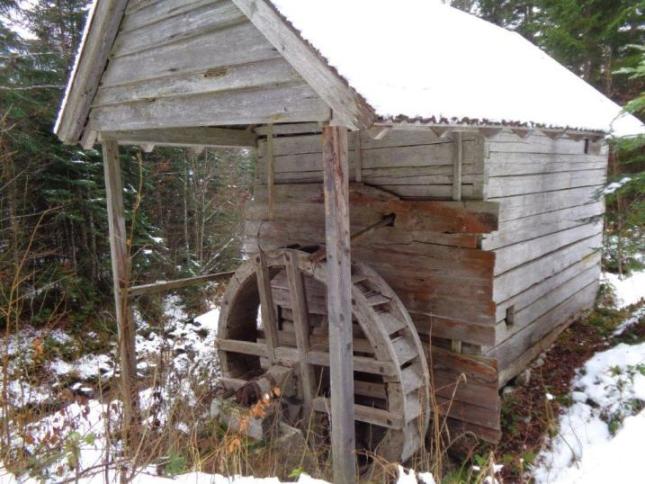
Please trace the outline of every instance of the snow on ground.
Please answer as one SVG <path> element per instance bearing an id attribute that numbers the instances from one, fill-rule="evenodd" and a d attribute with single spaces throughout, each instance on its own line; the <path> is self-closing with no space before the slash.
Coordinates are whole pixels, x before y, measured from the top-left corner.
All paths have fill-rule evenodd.
<path id="1" fill-rule="evenodd" d="M 635 272 L 628 277 L 622 277 L 617 274 L 609 273 L 604 273 L 603 278 L 605 282 L 609 282 L 614 288 L 617 300 L 616 304 L 619 309 L 635 304 L 645 298 L 645 271 Z"/>
<path id="2" fill-rule="evenodd" d="M 645 352 L 645 342 L 637 345 L 620 344 L 609 350 L 598 353 L 587 362 L 574 379 L 572 397 L 574 402 L 559 419 L 559 434 L 551 440 L 549 448 L 539 455 L 533 475 L 537 483 L 581 483 L 638 482 L 639 476 L 643 477 L 642 462 L 643 436 L 645 432 Z"/>

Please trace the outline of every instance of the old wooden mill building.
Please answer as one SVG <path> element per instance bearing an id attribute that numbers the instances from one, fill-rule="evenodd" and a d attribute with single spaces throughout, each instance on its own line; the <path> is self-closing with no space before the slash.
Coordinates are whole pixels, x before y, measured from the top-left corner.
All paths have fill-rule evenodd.
<path id="1" fill-rule="evenodd" d="M 233 277 L 223 300 L 217 343 L 225 382 L 236 388 L 266 371 L 286 375 L 302 408 L 298 418 L 329 412 L 336 481 L 354 479 L 354 448 L 367 448 L 394 460 L 406 460 L 420 447 L 428 427 L 431 393 L 454 431 L 469 430 L 492 442 L 500 437 L 500 388 L 528 365 L 575 317 L 593 305 L 599 279 L 603 202 L 599 194 L 606 179 L 607 150 L 602 141 L 607 134 L 642 134 L 644 126 L 608 99 L 518 35 L 431 0 L 383 1 L 331 0 L 98 0 L 90 13 L 86 33 L 55 130 L 63 142 L 103 146 L 123 380 L 134 376 L 134 343 L 126 302 L 129 293 L 118 145 L 257 148 L 259 162 L 254 198 L 246 210 L 245 249 L 250 258 Z M 261 305 L 261 324 L 255 323 Z"/>

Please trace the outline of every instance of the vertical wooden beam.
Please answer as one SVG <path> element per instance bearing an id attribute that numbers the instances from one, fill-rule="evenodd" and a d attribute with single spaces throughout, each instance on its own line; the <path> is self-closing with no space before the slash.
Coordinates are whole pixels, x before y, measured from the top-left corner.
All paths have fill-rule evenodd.
<path id="1" fill-rule="evenodd" d="M 304 414 L 305 422 L 308 422 L 312 410 L 315 387 L 315 382 L 313 368 L 307 361 L 310 348 L 310 328 L 307 303 L 303 277 L 298 265 L 297 255 L 293 252 L 287 252 L 285 258 L 287 276 L 294 320 L 294 326 L 298 350 L 301 379 L 300 383 L 305 410 Z"/>
<path id="2" fill-rule="evenodd" d="M 453 132 L 453 138 L 455 145 L 453 165 L 453 176 L 452 199 L 458 201 L 462 199 L 462 177 L 464 153 L 463 148 L 463 133 L 459 131 Z"/>
<path id="3" fill-rule="evenodd" d="M 116 316 L 118 330 L 120 370 L 121 374 L 121 389 L 124 411 L 124 424 L 125 442 L 132 446 L 137 433 L 139 412 L 138 395 L 136 380 L 135 330 L 131 313 L 128 307 L 128 291 L 130 272 L 130 263 L 127 245 L 123 197 L 123 191 L 117 141 L 109 140 L 103 143 L 104 168 L 110 243 Z"/>
<path id="4" fill-rule="evenodd" d="M 356 157 L 355 178 L 356 183 L 362 183 L 363 160 L 362 137 L 362 132 L 357 130 L 356 135 L 357 139 L 356 144 Z"/>
<path id="5" fill-rule="evenodd" d="M 267 182 L 268 204 L 268 216 L 269 220 L 273 220 L 274 216 L 275 194 L 275 166 L 274 153 L 273 124 L 268 125 L 266 150 L 267 162 Z"/>
<path id="6" fill-rule="evenodd" d="M 351 268 L 350 249 L 348 136 L 346 128 L 325 126 L 322 132 L 325 219 L 326 223 L 327 277 L 327 304 L 329 327 L 331 398 L 331 442 L 335 483 L 345 484 L 356 481 L 355 454 L 353 357 L 351 291 Z"/>
<path id="7" fill-rule="evenodd" d="M 266 260 L 265 254 L 261 250 L 256 256 L 256 275 L 261 308 L 261 313 L 263 326 L 268 352 L 268 357 L 271 364 L 275 363 L 275 349 L 278 345 L 278 331 L 276 319 L 275 308 L 272 295 L 270 275 Z"/>

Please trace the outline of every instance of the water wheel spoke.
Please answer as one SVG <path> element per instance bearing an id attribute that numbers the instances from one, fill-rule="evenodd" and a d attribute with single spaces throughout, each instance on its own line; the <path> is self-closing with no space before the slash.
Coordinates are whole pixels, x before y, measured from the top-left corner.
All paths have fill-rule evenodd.
<path id="1" fill-rule="evenodd" d="M 288 282 L 294 327 L 301 368 L 301 376 L 300 381 L 304 407 L 305 420 L 307 420 L 311 411 L 315 388 L 313 369 L 307 361 L 307 356 L 310 350 L 310 341 L 309 337 L 310 331 L 308 309 L 303 280 L 303 276 L 297 264 L 297 254 L 294 252 L 286 252 L 285 256 L 286 270 Z"/>
<path id="2" fill-rule="evenodd" d="M 267 357 L 272 364 L 275 360 L 275 349 L 278 345 L 278 333 L 275 310 L 271 288 L 270 276 L 266 258 L 262 251 L 256 257 L 256 265 L 257 283 L 261 308 L 262 323 L 268 349 Z"/>
<path id="3" fill-rule="evenodd" d="M 354 409 L 355 420 L 386 428 L 395 429 L 402 429 L 404 425 L 403 419 L 398 415 L 391 413 L 386 410 L 355 404 Z M 329 399 L 322 397 L 317 397 L 314 401 L 314 409 L 319 412 L 329 413 L 331 406 Z"/>

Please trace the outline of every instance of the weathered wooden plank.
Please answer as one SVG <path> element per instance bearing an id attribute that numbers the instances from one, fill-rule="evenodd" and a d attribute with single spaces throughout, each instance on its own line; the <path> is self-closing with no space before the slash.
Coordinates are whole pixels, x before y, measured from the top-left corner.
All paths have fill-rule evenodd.
<path id="1" fill-rule="evenodd" d="M 276 58 L 275 50 L 249 21 L 241 24 L 192 38 L 179 41 L 132 55 L 116 58 L 111 61 L 102 79 L 103 86 L 111 86 L 163 77 L 183 72 L 243 64 Z"/>
<path id="2" fill-rule="evenodd" d="M 467 422 L 491 429 L 499 429 L 501 425 L 500 418 L 501 420 L 500 408 L 488 408 L 471 404 L 458 400 L 450 400 L 437 395 L 438 410 L 444 415 L 448 414 L 453 418 L 457 419 L 463 422 Z"/>
<path id="3" fill-rule="evenodd" d="M 600 267 L 601 255 L 599 251 L 594 251 L 589 254 L 583 255 L 581 260 L 579 260 L 567 267 L 562 269 L 554 275 L 536 284 L 504 301 L 497 303 L 496 317 L 498 324 L 505 319 L 508 307 L 514 306 L 514 311 L 518 312 L 573 277 L 593 267 Z"/>
<path id="4" fill-rule="evenodd" d="M 497 384 L 498 367 L 496 359 L 488 357 L 483 357 L 461 354 L 457 354 L 433 345 L 431 349 L 432 362 L 428 362 L 435 372 L 440 371 L 449 376 L 458 376 L 461 374 L 465 375 L 467 381 L 477 382 L 481 384 Z"/>
<path id="5" fill-rule="evenodd" d="M 567 138 L 563 138 L 553 139 L 541 134 L 534 133 L 525 138 L 520 138 L 514 134 L 503 131 L 488 140 L 489 152 L 524 153 L 584 154 L 584 140 L 577 141 Z"/>
<path id="6" fill-rule="evenodd" d="M 303 398 L 305 410 L 305 417 L 307 418 L 311 411 L 315 392 L 315 380 L 313 371 L 310 365 L 306 362 L 307 354 L 310 350 L 309 334 L 310 330 L 306 297 L 302 274 L 298 267 L 297 256 L 289 252 L 286 256 L 286 270 L 288 282 L 290 298 L 293 310 L 294 325 L 296 340 L 301 361 L 300 368 L 300 382 Z"/>
<path id="7" fill-rule="evenodd" d="M 234 272 L 224 272 L 220 273 L 209 274 L 180 279 L 172 281 L 160 281 L 153 283 L 130 287 L 127 292 L 129 297 L 134 297 L 144 295 L 154 294 L 192 286 L 206 282 L 218 280 L 227 280 L 234 275 Z"/>
<path id="8" fill-rule="evenodd" d="M 115 86 L 101 86 L 93 103 L 94 107 L 145 100 L 152 101 L 156 99 L 243 89 L 250 89 L 294 83 L 302 80 L 300 76 L 281 58 L 273 58 L 266 60 L 239 65 L 210 68 L 201 67 L 196 71 L 184 72 L 159 78 L 132 82 Z"/>
<path id="9" fill-rule="evenodd" d="M 487 161 L 490 177 L 506 176 L 531 175 L 583 170 L 604 169 L 607 167 L 607 158 L 593 155 L 542 155 L 536 154 L 516 155 L 512 156 L 500 153 L 494 153 Z"/>
<path id="10" fill-rule="evenodd" d="M 167 129 L 101 132 L 101 139 L 110 139 L 115 140 L 121 144 L 130 144 L 134 145 L 145 144 L 164 146 L 178 146 L 182 147 L 191 146 L 214 147 L 254 147 L 256 142 L 255 135 L 250 131 L 239 129 L 230 129 L 202 127 L 194 128 Z"/>
<path id="11" fill-rule="evenodd" d="M 389 136 L 377 144 L 374 140 L 370 143 L 361 138 L 363 158 L 363 167 L 368 168 L 380 168 L 449 165 L 453 165 L 454 146 L 450 143 L 427 140 L 406 140 L 402 135 L 393 136 L 391 140 Z M 320 143 L 314 143 L 315 134 L 310 136 L 299 136 L 281 137 L 275 140 L 274 146 L 276 157 L 284 157 L 285 166 L 300 166 L 312 169 L 320 169 L 316 162 L 315 155 L 320 153 Z M 472 164 L 479 165 L 483 157 L 483 146 L 475 139 L 463 141 L 463 164 Z M 357 157 L 356 140 L 353 138 L 349 148 L 351 161 Z M 261 153 L 264 141 L 260 141 Z M 416 141 L 418 144 L 407 144 Z M 399 132 L 403 134 L 409 134 L 409 132 Z"/>
<path id="12" fill-rule="evenodd" d="M 603 221 L 596 221 L 598 222 L 589 223 L 566 229 L 562 231 L 525 241 L 496 250 L 495 255 L 495 269 L 494 274 L 499 275 L 505 272 L 528 262 L 539 258 L 546 254 L 551 253 L 562 247 L 597 234 L 602 231 Z"/>
<path id="13" fill-rule="evenodd" d="M 419 334 L 448 339 L 457 339 L 463 342 L 483 346 L 493 346 L 495 343 L 495 327 L 490 325 L 481 325 L 470 322 L 444 318 L 427 313 L 422 313 L 411 311 L 410 314 L 414 322 Z"/>
<path id="14" fill-rule="evenodd" d="M 559 326 L 566 326 L 574 316 L 581 311 L 592 307 L 597 293 L 598 282 L 593 282 L 542 316 L 513 336 L 489 351 L 489 355 L 494 356 L 497 360 L 502 373 L 509 367 L 527 350 L 537 344 L 552 331 Z"/>
<path id="15" fill-rule="evenodd" d="M 454 400 L 498 411 L 500 410 L 500 398 L 498 392 L 497 385 L 484 385 L 471 382 L 458 378 L 453 378 L 440 372 L 435 372 L 432 379 L 433 388 L 436 394 L 445 399 L 450 400 Z"/>
<path id="16" fill-rule="evenodd" d="M 453 144 L 454 142 L 453 151 L 453 162 L 452 185 L 452 199 L 458 201 L 462 199 L 462 180 L 464 160 L 464 151 L 463 132 L 457 131 L 454 135 Z"/>
<path id="17" fill-rule="evenodd" d="M 176 98 L 163 98 L 150 102 L 144 101 L 120 105 L 102 107 L 93 109 L 91 115 L 92 126 L 99 131 L 133 130 L 216 125 L 243 125 L 275 122 L 325 120 L 330 116 L 329 110 L 306 84 L 293 86 L 245 91 L 235 91 Z"/>
<path id="18" fill-rule="evenodd" d="M 92 22 L 88 31 L 88 36 L 80 53 L 77 69 L 74 74 L 66 101 L 55 129 L 56 134 L 64 143 L 74 144 L 79 141 L 90 110 L 90 105 L 93 99 L 107 63 L 109 52 L 113 43 L 128 0 L 104 0 L 97 3 L 93 18 L 87 20 Z"/>
<path id="19" fill-rule="evenodd" d="M 403 427 L 404 423 L 400 415 L 395 415 L 385 410 L 363 405 L 352 405 L 354 414 L 357 421 L 365 422 L 373 425 L 377 425 L 386 428 L 390 428 L 399 429 Z M 329 399 L 322 397 L 317 397 L 314 401 L 314 409 L 319 412 L 330 413 L 333 419 L 332 404 Z M 353 461 L 355 456 L 352 451 L 350 455 Z"/>
<path id="20" fill-rule="evenodd" d="M 501 222 L 498 231 L 484 235 L 481 245 L 483 250 L 494 250 L 531 239 L 558 232 L 590 222 L 603 214 L 605 210 L 603 201 L 584 205 L 572 207 L 513 220 Z"/>
<path id="21" fill-rule="evenodd" d="M 282 17 L 271 3 L 266 0 L 233 0 L 234 4 L 246 15 L 257 28 L 318 94 L 333 111 L 335 116 L 343 125 L 353 129 L 362 129 L 371 127 L 375 117 L 374 109 L 345 82 L 311 46 L 304 41 L 296 30 L 287 22 Z"/>
<path id="22" fill-rule="evenodd" d="M 285 124 L 273 126 L 273 132 L 276 136 L 291 135 L 316 134 L 319 138 L 322 129 L 322 125 L 318 123 L 295 123 L 293 124 Z M 259 126 L 255 128 L 255 132 L 259 135 L 267 136 L 269 130 L 267 125 L 263 126 Z"/>
<path id="23" fill-rule="evenodd" d="M 469 436 L 476 435 L 477 437 L 494 444 L 498 443 L 501 439 L 502 433 L 500 429 L 492 429 L 482 426 L 466 422 L 451 418 L 448 418 L 447 422 L 451 435 L 455 439 L 465 436 Z"/>
<path id="24" fill-rule="evenodd" d="M 497 229 L 497 213 L 499 206 L 494 202 L 466 201 L 459 202 L 449 201 L 422 201 L 402 200 L 396 196 L 382 190 L 358 184 L 350 186 L 350 203 L 352 207 L 352 216 L 364 217 L 366 224 L 376 222 L 384 216 L 392 213 L 396 215 L 395 226 L 403 229 L 449 233 L 488 233 Z M 322 194 L 319 184 L 291 184 L 276 186 L 276 220 L 291 220 L 295 218 L 306 219 L 316 213 L 315 205 L 319 207 L 322 202 Z M 262 212 L 261 204 L 266 202 L 266 189 L 259 185 L 255 191 L 256 205 L 249 207 L 248 216 L 251 220 L 257 220 L 257 214 Z"/>
<path id="25" fill-rule="evenodd" d="M 121 30 L 114 44 L 112 51 L 112 56 L 117 57 L 131 54 L 153 48 L 158 48 L 164 45 L 192 37 L 200 36 L 207 32 L 228 27 L 247 21 L 246 17 L 230 2 L 213 1 L 203 5 L 198 5 L 181 13 L 166 17 L 133 30 Z M 123 24 L 128 25 L 127 14 Z"/>
<path id="26" fill-rule="evenodd" d="M 491 198 L 490 201 L 495 201 L 500 204 L 499 215 L 499 221 L 507 221 L 562 209 L 564 208 L 578 206 L 598 202 L 601 198 L 602 185 L 595 186 L 575 188 L 557 191 L 507 197 Z"/>
<path id="27" fill-rule="evenodd" d="M 217 2 L 220 3 L 227 2 L 230 0 L 130 0 L 121 27 L 121 31 L 127 32 L 133 30 L 138 29 L 150 24 L 158 22 L 166 18 L 179 15 L 199 7 Z"/>
<path id="28" fill-rule="evenodd" d="M 108 141 L 103 144 L 103 159 L 107 205 L 109 235 L 115 306 L 115 312 L 118 334 L 118 350 L 120 366 L 121 397 L 123 402 L 125 443 L 129 453 L 136 450 L 130 447 L 134 441 L 139 423 L 139 396 L 137 386 L 135 332 L 134 322 L 128 302 L 127 291 L 130 279 L 130 257 L 127 246 L 127 236 L 125 224 L 125 212 L 123 200 L 123 188 L 118 148 L 118 144 L 113 141 Z"/>
<path id="29" fill-rule="evenodd" d="M 275 349 L 278 345 L 278 332 L 277 321 L 271 288 L 270 275 L 265 256 L 263 252 L 259 252 L 255 257 L 255 262 L 257 278 L 257 284 L 260 301 L 262 326 L 266 338 L 267 350 L 267 354 L 269 361 L 273 364 L 276 358 Z"/>
<path id="30" fill-rule="evenodd" d="M 415 131 L 392 129 L 384 138 L 374 139 L 365 132 L 361 131 L 361 146 L 363 150 L 377 150 L 391 148 L 398 148 L 432 146 L 441 153 L 445 153 L 445 158 L 449 164 L 452 160 L 450 154 L 453 150 L 452 141 L 448 139 L 438 137 L 430 130 Z M 314 134 L 304 134 L 295 136 L 283 136 L 276 144 L 276 155 L 291 155 L 321 152 L 320 139 Z M 465 158 L 483 160 L 484 156 L 484 140 L 477 135 L 464 133 Z M 354 137 L 349 139 L 349 150 L 354 152 L 358 140 Z M 296 134 L 300 131 L 290 130 L 280 134 Z M 314 125 L 308 128 L 313 129 Z"/>
<path id="31" fill-rule="evenodd" d="M 534 284 L 554 275 L 569 266 L 589 256 L 602 247 L 602 234 L 598 234 L 565 247 L 555 252 L 548 254 L 541 258 L 525 264 L 515 269 L 509 271 L 495 278 L 493 301 L 503 301 L 525 290 Z"/>
<path id="32" fill-rule="evenodd" d="M 598 281 L 600 274 L 600 266 L 598 265 L 578 274 L 564 283 L 545 294 L 531 304 L 520 310 L 514 312 L 513 324 L 510 325 L 503 322 L 497 325 L 496 330 L 496 345 L 501 344 L 531 324 L 541 316 L 588 285 Z"/>
<path id="33" fill-rule="evenodd" d="M 549 192 L 577 187 L 590 186 L 597 186 L 606 183 L 606 168 L 593 170 L 571 171 L 545 174 L 492 177 L 489 178 L 487 191 L 489 198 L 501 197 L 542 192 Z"/>
<path id="34" fill-rule="evenodd" d="M 331 417 L 332 425 L 331 434 L 334 474 L 336 479 L 342 482 L 353 482 L 356 470 L 356 462 L 353 454 L 355 447 L 355 431 L 354 426 L 355 414 L 353 404 L 354 388 L 353 377 L 351 269 L 351 252 L 349 210 L 349 188 L 348 137 L 347 128 L 323 127 L 322 139 L 323 151 L 325 224 L 326 228 L 327 304 L 329 327 L 331 403 Z"/>

